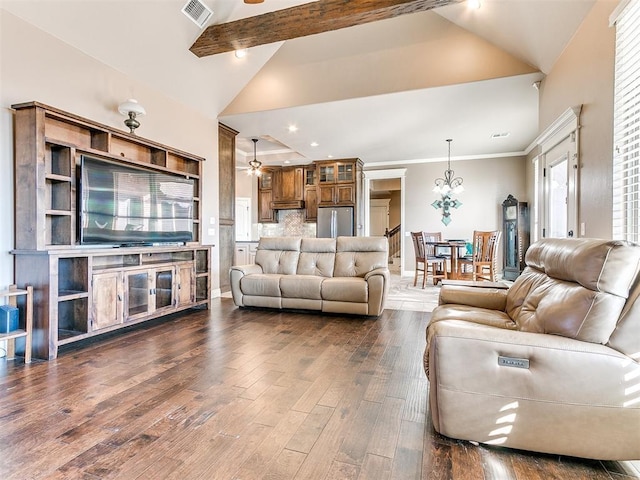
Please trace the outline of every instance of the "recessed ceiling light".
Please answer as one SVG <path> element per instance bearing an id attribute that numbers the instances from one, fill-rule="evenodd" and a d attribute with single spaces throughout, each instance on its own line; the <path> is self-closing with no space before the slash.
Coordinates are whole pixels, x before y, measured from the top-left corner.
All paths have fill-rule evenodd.
<path id="1" fill-rule="evenodd" d="M 481 6 L 481 1 L 479 0 L 467 0 L 468 7 L 471 9 L 479 9 Z"/>
<path id="2" fill-rule="evenodd" d="M 282 163 L 286 164 L 290 164 L 291 163 L 290 160 L 286 160 Z"/>
<path id="3" fill-rule="evenodd" d="M 292 124 L 293 125 L 289 125 L 288 130 L 291 133 L 293 133 L 298 131 L 298 127 L 297 126 Z"/>
<path id="4" fill-rule="evenodd" d="M 492 134 L 491 138 L 494 139 L 505 138 L 509 136 L 510 134 L 510 132 L 502 132 L 500 133 L 496 133 Z"/>
<path id="5" fill-rule="evenodd" d="M 248 51 L 248 49 L 244 48 L 246 49 L 239 49 L 235 51 L 235 54 L 236 58 L 243 58 L 247 55 Z"/>
<path id="6" fill-rule="evenodd" d="M 310 146 L 312 147 L 316 147 L 320 145 L 318 143 L 314 141 L 315 142 L 311 142 Z"/>
<path id="7" fill-rule="evenodd" d="M 333 158 L 333 155 L 329 154 L 328 156 L 327 154 L 327 158 Z"/>

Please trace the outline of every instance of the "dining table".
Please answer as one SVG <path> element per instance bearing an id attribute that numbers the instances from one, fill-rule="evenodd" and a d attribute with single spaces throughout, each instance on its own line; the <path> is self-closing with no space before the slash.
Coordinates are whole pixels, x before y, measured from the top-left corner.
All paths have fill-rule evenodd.
<path id="1" fill-rule="evenodd" d="M 466 254 L 467 241 L 458 239 L 446 239 L 439 241 L 427 241 L 426 244 L 433 245 L 437 257 L 438 255 L 438 249 L 444 248 L 449 249 L 450 254 L 445 257 L 450 259 L 450 271 L 445 270 L 445 278 L 455 280 L 462 278 L 458 270 L 458 262 L 460 249 L 464 249 Z"/>

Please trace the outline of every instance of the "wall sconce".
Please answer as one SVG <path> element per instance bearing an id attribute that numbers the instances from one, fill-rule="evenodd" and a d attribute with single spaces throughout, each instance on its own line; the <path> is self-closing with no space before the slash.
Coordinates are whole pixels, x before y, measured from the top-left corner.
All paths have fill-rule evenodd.
<path id="1" fill-rule="evenodd" d="M 127 116 L 128 118 L 124 120 L 124 124 L 129 128 L 131 134 L 135 134 L 135 129 L 139 127 L 141 123 L 137 120 L 137 116 L 141 116 L 146 114 L 145 109 L 134 99 L 129 99 L 118 106 L 118 110 L 120 114 Z"/>

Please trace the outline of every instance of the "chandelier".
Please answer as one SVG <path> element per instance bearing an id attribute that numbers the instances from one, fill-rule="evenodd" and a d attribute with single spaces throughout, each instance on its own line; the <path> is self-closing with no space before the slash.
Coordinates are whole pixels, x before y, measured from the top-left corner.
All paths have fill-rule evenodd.
<path id="1" fill-rule="evenodd" d="M 460 193 L 464 190 L 463 183 L 463 179 L 460 177 L 454 177 L 454 172 L 451 168 L 451 145 L 452 139 L 447 139 L 448 145 L 448 159 L 447 168 L 444 173 L 444 178 L 437 178 L 435 181 L 435 186 L 433 191 L 442 195 L 448 195 L 451 193 L 456 194 Z"/>
<path id="2" fill-rule="evenodd" d="M 258 140 L 257 138 L 252 138 L 254 145 L 254 156 L 253 160 L 249 161 L 249 166 L 246 172 L 250 175 L 260 176 L 262 172 L 261 173 L 260 167 L 261 169 L 262 163 L 257 158 L 256 151 L 256 147 Z"/>
<path id="3" fill-rule="evenodd" d="M 448 145 L 448 164 L 444 174 L 444 178 L 436 178 L 433 191 L 441 195 L 441 199 L 435 201 L 430 205 L 437 209 L 442 209 L 442 222 L 446 227 L 451 221 L 451 208 L 459 208 L 462 204 L 458 199 L 454 199 L 451 195 L 460 193 L 464 190 L 462 177 L 455 177 L 454 171 L 450 169 L 451 147 L 452 139 L 447 139 Z"/>

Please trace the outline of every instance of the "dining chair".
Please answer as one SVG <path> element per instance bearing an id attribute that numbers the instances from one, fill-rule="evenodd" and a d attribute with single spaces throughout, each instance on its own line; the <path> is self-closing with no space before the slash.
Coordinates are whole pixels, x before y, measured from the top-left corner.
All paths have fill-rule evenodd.
<path id="1" fill-rule="evenodd" d="M 494 231 L 474 231 L 472 244 L 473 248 L 471 255 L 458 258 L 458 275 L 462 278 L 469 275 L 473 281 L 481 280 L 496 281 L 497 263 L 497 251 L 501 235 L 501 231 L 498 230 Z M 472 268 L 468 272 L 468 267 Z"/>
<path id="2" fill-rule="evenodd" d="M 417 232 L 411 232 L 415 253 L 415 260 L 416 262 L 414 280 L 414 286 L 416 286 L 419 274 L 421 271 L 423 276 L 422 288 L 425 289 L 427 278 L 430 275 L 435 286 L 442 279 L 446 277 L 445 268 L 446 259 L 435 255 L 435 245 L 427 242 L 441 241 L 441 233 Z"/>

